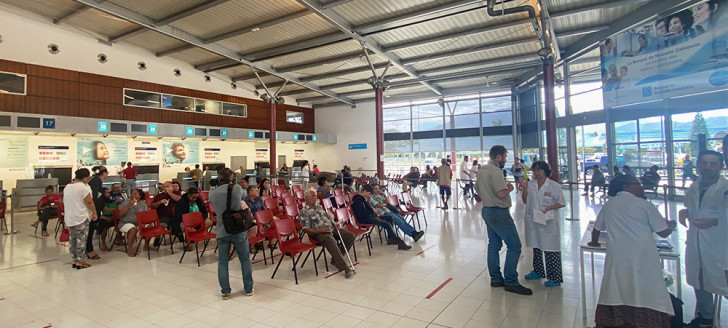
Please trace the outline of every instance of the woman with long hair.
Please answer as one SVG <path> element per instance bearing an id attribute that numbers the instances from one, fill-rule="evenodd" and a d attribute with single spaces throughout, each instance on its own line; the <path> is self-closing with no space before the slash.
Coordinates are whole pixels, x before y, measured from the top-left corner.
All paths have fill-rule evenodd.
<path id="1" fill-rule="evenodd" d="M 259 185 L 259 195 L 261 196 L 268 195 L 272 195 L 271 192 L 271 187 L 270 180 L 266 178 L 264 179 L 263 179 Z"/>

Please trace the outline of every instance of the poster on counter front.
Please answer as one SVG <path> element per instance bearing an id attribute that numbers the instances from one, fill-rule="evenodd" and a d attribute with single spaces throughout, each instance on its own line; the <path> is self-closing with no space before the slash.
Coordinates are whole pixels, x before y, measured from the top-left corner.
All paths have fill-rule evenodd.
<path id="1" fill-rule="evenodd" d="M 725 89 L 728 85 L 728 0 L 714 0 L 700 3 L 687 9 L 639 25 L 604 40 L 600 44 L 600 51 L 604 104 L 607 108 L 715 91 Z"/>
<path id="2" fill-rule="evenodd" d="M 39 145 L 38 148 L 38 164 L 66 164 L 68 161 L 69 150 L 70 146 L 61 146 Z"/>
<path id="3" fill-rule="evenodd" d="M 202 162 L 207 163 L 216 162 L 220 162 L 222 161 L 221 156 L 221 149 L 219 148 L 204 148 L 203 157 Z"/>
<path id="4" fill-rule="evenodd" d="M 3 160 L 0 163 L 0 168 L 25 168 L 28 164 L 28 146 L 29 140 L 28 136 L 15 136 L 8 135 L 4 136 L 0 136 L 0 156 Z"/>
<path id="5" fill-rule="evenodd" d="M 163 146 L 163 158 L 164 164 L 192 164 L 199 163 L 199 143 L 196 141 L 188 141 L 181 140 L 177 141 L 164 141 Z"/>
<path id="6" fill-rule="evenodd" d="M 92 166 L 117 164 L 123 161 L 127 161 L 128 153 L 128 140 L 124 139 L 92 138 L 79 138 L 77 142 L 77 146 L 78 166 Z"/>

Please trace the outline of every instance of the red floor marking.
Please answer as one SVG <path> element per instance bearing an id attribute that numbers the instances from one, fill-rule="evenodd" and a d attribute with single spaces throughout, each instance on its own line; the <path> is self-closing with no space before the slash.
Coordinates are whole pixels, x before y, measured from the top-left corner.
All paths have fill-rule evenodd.
<path id="1" fill-rule="evenodd" d="M 435 247 L 437 245 L 433 245 L 429 247 L 415 254 L 417 255 L 415 256 L 423 254 L 426 251 L 430 249 Z"/>
<path id="2" fill-rule="evenodd" d="M 338 274 L 342 272 L 344 270 L 340 270 L 325 277 L 325 279 L 329 279 L 328 278 Z M 355 262 L 353 265 L 355 266 L 359 264 L 359 262 Z"/>
<path id="3" fill-rule="evenodd" d="M 13 267 L 6 268 L 0 269 L 0 271 L 13 269 L 22 267 L 34 265 L 46 263 L 56 261 L 59 259 L 53 259 L 51 260 L 41 261 L 39 262 L 26 264 Z"/>
<path id="4" fill-rule="evenodd" d="M 7 299 L 5 298 L 0 298 L 0 301 Z"/>
<path id="5" fill-rule="evenodd" d="M 57 245 L 60 246 L 65 247 L 69 247 L 69 246 L 68 244 L 60 243 L 57 242 Z"/>
<path id="6" fill-rule="evenodd" d="M 51 328 L 52 326 L 52 324 L 49 324 L 49 325 L 42 327 L 45 328 Z"/>
<path id="7" fill-rule="evenodd" d="M 256 264 L 257 263 L 262 262 L 265 260 L 263 259 L 259 259 L 261 260 L 257 260 L 253 262 L 252 263 L 252 264 Z M 282 255 L 281 253 L 274 255 L 273 258 L 278 257 Z M 267 257 L 267 259 L 272 259 L 269 257 Z"/>
<path id="8" fill-rule="evenodd" d="M 447 284 L 454 279 L 452 278 L 448 278 L 446 281 L 439 286 L 431 293 L 426 297 L 426 299 L 430 299 L 438 292 Z"/>

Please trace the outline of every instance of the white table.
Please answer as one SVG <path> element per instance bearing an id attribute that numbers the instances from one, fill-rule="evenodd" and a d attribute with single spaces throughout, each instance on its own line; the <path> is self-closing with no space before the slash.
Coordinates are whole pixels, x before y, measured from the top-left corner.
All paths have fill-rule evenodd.
<path id="1" fill-rule="evenodd" d="M 600 247 L 594 247 L 587 245 L 591 240 L 591 235 L 595 221 L 590 221 L 587 228 L 582 237 L 580 243 L 580 267 L 581 289 L 582 306 L 583 320 L 587 319 L 586 301 L 584 257 L 584 253 L 590 253 L 591 257 L 592 282 L 594 279 L 594 254 L 599 253 L 606 254 L 606 247 L 607 241 L 604 237 L 599 239 Z M 680 265 L 680 254 L 674 250 L 674 245 L 672 250 L 663 249 L 658 249 L 658 253 L 663 266 L 665 260 L 671 260 L 675 261 L 676 275 L 677 297 L 682 299 L 682 279 Z"/>

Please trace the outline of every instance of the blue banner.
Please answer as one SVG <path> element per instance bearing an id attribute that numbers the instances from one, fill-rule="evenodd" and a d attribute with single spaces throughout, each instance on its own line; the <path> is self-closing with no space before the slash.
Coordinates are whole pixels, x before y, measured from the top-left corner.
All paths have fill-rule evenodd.
<path id="1" fill-rule="evenodd" d="M 348 147 L 349 150 L 360 149 L 367 149 L 367 144 L 365 143 L 363 144 L 349 144 Z"/>
<path id="2" fill-rule="evenodd" d="M 633 28 L 602 41 L 600 45 L 604 106 L 608 108 L 694 94 L 728 89 L 728 0 L 709 0 L 693 7 Z"/>

